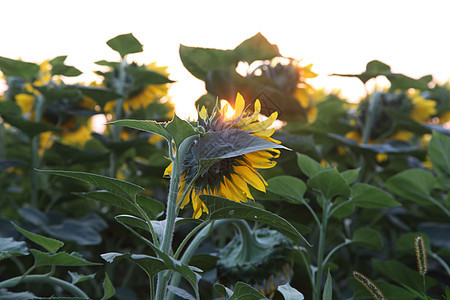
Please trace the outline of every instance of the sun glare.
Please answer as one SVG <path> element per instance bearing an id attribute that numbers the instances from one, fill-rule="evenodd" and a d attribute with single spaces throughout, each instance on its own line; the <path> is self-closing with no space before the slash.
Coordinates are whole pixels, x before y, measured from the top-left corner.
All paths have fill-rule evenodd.
<path id="1" fill-rule="evenodd" d="M 235 112 L 235 111 L 227 101 L 222 99 L 221 101 L 220 99 L 220 107 L 225 113 L 225 117 L 226 119 L 230 119 L 234 116 Z"/>

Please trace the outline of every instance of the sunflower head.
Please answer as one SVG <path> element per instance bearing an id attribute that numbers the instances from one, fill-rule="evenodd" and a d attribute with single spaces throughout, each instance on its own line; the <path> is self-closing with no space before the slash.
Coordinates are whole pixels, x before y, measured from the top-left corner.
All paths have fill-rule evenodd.
<path id="1" fill-rule="evenodd" d="M 234 113 L 229 113 L 231 107 L 227 104 L 218 109 L 214 109 L 212 114 L 208 115 L 205 108 L 200 109 L 196 125 L 199 136 L 193 143 L 185 156 L 181 169 L 181 180 L 178 198 L 182 208 L 189 203 L 193 204 L 195 218 L 199 217 L 208 210 L 205 205 L 200 199 L 200 194 L 209 194 L 224 197 L 237 202 L 246 202 L 253 197 L 248 186 L 249 185 L 258 190 L 265 192 L 267 183 L 257 170 L 270 168 L 277 164 L 272 160 L 280 155 L 280 150 L 274 148 L 283 148 L 277 140 L 270 137 L 275 131 L 270 127 L 277 117 L 276 111 L 264 121 L 259 121 L 259 114 L 261 110 L 260 102 L 256 99 L 253 112 L 247 112 L 243 97 L 238 93 L 235 103 Z M 172 163 L 166 170 L 165 175 L 169 175 L 172 170 Z"/>

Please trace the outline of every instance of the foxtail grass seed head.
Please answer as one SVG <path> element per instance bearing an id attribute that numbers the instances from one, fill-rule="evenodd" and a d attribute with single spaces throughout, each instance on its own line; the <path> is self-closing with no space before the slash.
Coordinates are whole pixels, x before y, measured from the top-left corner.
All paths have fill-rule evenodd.
<path id="1" fill-rule="evenodd" d="M 365 286 L 368 291 L 373 295 L 374 299 L 379 300 L 386 300 L 386 299 L 378 287 L 366 277 L 360 273 L 356 271 L 353 271 L 353 275 L 355 279 L 359 281 L 363 286 Z"/>
<path id="2" fill-rule="evenodd" d="M 418 236 L 415 240 L 415 248 L 417 260 L 418 272 L 419 270 L 420 275 L 424 276 L 427 272 L 427 258 L 424 240 L 422 236 Z"/>

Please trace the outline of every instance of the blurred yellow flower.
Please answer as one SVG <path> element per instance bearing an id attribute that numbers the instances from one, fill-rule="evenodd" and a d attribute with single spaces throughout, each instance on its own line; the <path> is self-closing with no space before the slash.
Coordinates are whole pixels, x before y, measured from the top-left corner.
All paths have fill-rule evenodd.
<path id="1" fill-rule="evenodd" d="M 410 117 L 414 120 L 418 122 L 425 122 L 430 119 L 431 116 L 436 115 L 437 111 L 435 107 L 436 105 L 436 101 L 423 98 L 420 94 L 420 91 L 417 90 L 411 93 L 408 93 L 414 106 L 413 109 L 410 114 Z"/>

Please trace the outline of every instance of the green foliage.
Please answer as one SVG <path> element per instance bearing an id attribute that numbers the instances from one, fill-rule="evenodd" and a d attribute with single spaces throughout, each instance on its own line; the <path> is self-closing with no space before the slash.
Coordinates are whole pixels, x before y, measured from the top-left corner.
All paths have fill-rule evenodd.
<path id="1" fill-rule="evenodd" d="M 51 253 L 54 253 L 60 248 L 64 245 L 64 243 L 60 241 L 53 239 L 45 237 L 44 236 L 33 233 L 21 228 L 15 224 L 13 222 L 13 225 L 16 229 L 30 240 L 44 248 Z"/>
<path id="2" fill-rule="evenodd" d="M 107 41 L 107 45 L 119 53 L 122 58 L 124 58 L 126 54 L 142 52 L 143 50 L 142 44 L 134 37 L 132 33 L 128 33 L 130 34 L 125 34 L 119 35 Z"/>

